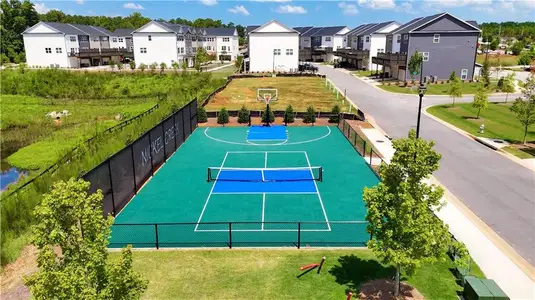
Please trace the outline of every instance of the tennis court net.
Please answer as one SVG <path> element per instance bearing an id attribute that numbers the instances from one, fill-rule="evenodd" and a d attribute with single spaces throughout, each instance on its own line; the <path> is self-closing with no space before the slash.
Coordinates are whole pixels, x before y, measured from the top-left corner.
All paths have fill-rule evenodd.
<path id="1" fill-rule="evenodd" d="M 323 169 L 319 166 L 315 166 L 313 167 L 281 168 L 231 168 L 209 167 L 207 171 L 207 181 L 233 181 L 256 182 L 274 182 L 297 181 L 323 181 Z"/>

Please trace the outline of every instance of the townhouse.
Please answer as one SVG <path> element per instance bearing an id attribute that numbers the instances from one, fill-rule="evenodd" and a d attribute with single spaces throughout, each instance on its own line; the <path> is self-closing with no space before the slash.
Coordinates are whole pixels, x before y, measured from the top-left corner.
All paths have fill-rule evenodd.
<path id="1" fill-rule="evenodd" d="M 417 51 L 423 54 L 422 73 L 426 80 L 447 79 L 453 71 L 463 80 L 472 79 L 474 75 L 478 39 L 481 32 L 476 23 L 472 21 L 465 21 L 447 13 L 441 13 L 433 15 L 414 19 L 394 30 L 387 37 L 386 53 L 377 53 L 372 59 L 375 64 L 384 66 L 383 77 L 392 77 L 402 81 L 414 79 L 419 79 L 419 74 L 409 74 L 408 65 L 410 58 Z"/>
<path id="2" fill-rule="evenodd" d="M 203 28 L 204 34 L 202 38 L 203 45 L 208 54 L 216 56 L 216 60 L 234 61 L 237 57 L 239 52 L 239 40 L 238 33 L 236 28 Z"/>
<path id="3" fill-rule="evenodd" d="M 346 42 L 346 34 L 350 29 L 346 26 L 341 26 L 319 27 L 308 26 L 304 27 L 298 27 L 292 28 L 300 33 L 299 44 L 299 60 L 304 61 L 326 61 L 331 62 L 335 60 L 333 49 L 343 48 Z"/>
<path id="4" fill-rule="evenodd" d="M 26 29 L 23 33 L 23 37 L 27 63 L 31 67 L 47 67 L 70 68 L 78 68 L 84 66 L 92 66 L 106 64 L 111 60 L 119 61 L 125 58 L 132 57 L 132 51 L 125 47 L 121 47 L 117 44 L 111 43 L 110 39 L 114 34 L 101 27 L 85 25 L 49 22 L 40 22 L 35 25 Z"/>

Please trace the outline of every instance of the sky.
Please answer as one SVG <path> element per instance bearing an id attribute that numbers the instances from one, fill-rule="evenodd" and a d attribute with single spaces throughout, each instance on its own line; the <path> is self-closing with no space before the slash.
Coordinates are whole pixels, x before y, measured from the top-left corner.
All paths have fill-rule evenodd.
<path id="1" fill-rule="evenodd" d="M 299 26 L 334 26 L 343 25 L 353 28 L 363 23 L 380 22 L 392 20 L 404 23 L 416 17 L 429 15 L 441 12 L 448 12 L 464 20 L 475 20 L 479 22 L 526 21 L 535 21 L 535 0 L 373 0 L 327 1 L 268 0 L 233 1 L 227 0 L 169 0 L 165 1 L 133 0 L 122 1 L 112 0 L 103 1 L 87 0 L 69 0 L 59 1 L 33 0 L 38 13 L 45 13 L 51 9 L 58 9 L 68 14 L 118 16 L 126 16 L 134 12 L 139 12 L 145 16 L 153 19 L 164 18 L 162 19 L 181 18 L 191 20 L 198 18 L 206 18 L 219 19 L 226 23 L 231 22 L 242 25 L 260 25 L 274 19 L 292 27 Z"/>

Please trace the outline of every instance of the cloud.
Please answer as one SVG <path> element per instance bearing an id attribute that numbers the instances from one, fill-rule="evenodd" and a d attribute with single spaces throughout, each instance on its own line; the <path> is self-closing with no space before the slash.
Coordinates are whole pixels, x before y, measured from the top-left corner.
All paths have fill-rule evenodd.
<path id="1" fill-rule="evenodd" d="M 396 11 L 410 14 L 414 14 L 418 13 L 413 7 L 412 3 L 409 3 L 413 1 L 409 1 L 407 2 L 403 2 L 396 7 Z"/>
<path id="2" fill-rule="evenodd" d="M 41 14 L 45 14 L 51 10 L 55 10 L 52 8 L 53 9 L 46 7 L 45 3 L 34 3 L 34 7 L 37 13 Z"/>
<path id="3" fill-rule="evenodd" d="M 429 6 L 442 7 L 446 7 L 450 8 L 453 7 L 474 6 L 486 6 L 491 5 L 493 1 L 491 0 L 424 0 L 425 4 Z"/>
<path id="4" fill-rule="evenodd" d="M 200 0 L 201 3 L 207 6 L 213 6 L 218 4 L 217 0 Z"/>
<path id="5" fill-rule="evenodd" d="M 286 2 L 290 2 L 293 0 L 251 0 L 251 2 L 275 2 L 279 3 Z"/>
<path id="6" fill-rule="evenodd" d="M 276 10 L 277 13 L 286 14 L 306 14 L 307 12 L 305 8 L 301 6 L 284 5 L 280 5 Z"/>
<path id="7" fill-rule="evenodd" d="M 365 7 L 373 9 L 392 9 L 396 7 L 394 0 L 358 0 L 358 4 L 363 7 Z"/>
<path id="8" fill-rule="evenodd" d="M 232 8 L 229 8 L 228 11 L 235 14 L 241 14 L 247 16 L 251 15 L 250 14 L 247 10 L 243 5 L 238 5 Z"/>
<path id="9" fill-rule="evenodd" d="M 138 10 L 143 10 L 144 8 L 144 7 L 138 4 L 132 3 L 127 3 L 123 5 L 124 8 Z"/>
<path id="10" fill-rule="evenodd" d="M 342 13 L 345 15 L 355 15 L 359 12 L 358 11 L 355 4 L 348 4 L 345 2 L 341 2 L 337 5 L 342 9 Z"/>
<path id="11" fill-rule="evenodd" d="M 80 5 L 84 4 L 84 0 L 75 0 L 76 4 L 80 4 Z"/>

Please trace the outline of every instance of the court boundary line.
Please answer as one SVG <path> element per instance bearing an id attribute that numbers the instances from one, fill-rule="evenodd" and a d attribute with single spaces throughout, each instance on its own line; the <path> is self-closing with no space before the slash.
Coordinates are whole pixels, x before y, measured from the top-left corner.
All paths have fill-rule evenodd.
<path id="1" fill-rule="evenodd" d="M 320 204 L 325 218 L 329 231 L 331 231 L 331 229 L 327 215 L 325 210 L 321 196 L 316 182 L 314 179 L 313 181 Z M 310 169 L 311 167 L 310 161 L 308 155 L 306 151 L 304 151 L 304 154 Z M 310 172 L 313 179 L 314 177 L 314 175 L 311 169 L 310 170 Z"/>
<path id="2" fill-rule="evenodd" d="M 309 195 L 314 195 L 318 193 L 316 192 L 215 192 L 211 194 L 214 195 L 236 195 L 241 194 L 248 195 L 246 194 L 255 195 L 266 194 L 266 195 L 270 194 L 277 195 L 282 195 L 286 194 L 291 195 L 289 194 Z"/>
<path id="3" fill-rule="evenodd" d="M 228 141 L 220 139 L 213 137 L 208 134 L 208 131 L 210 127 L 206 127 L 204 131 L 204 135 L 208 138 L 213 140 L 216 141 L 224 143 L 237 145 L 254 146 L 273 146 L 294 145 L 303 144 L 317 141 L 325 138 L 331 134 L 332 132 L 330 126 L 326 126 L 328 133 L 320 137 L 314 139 L 302 141 L 288 143 L 287 141 L 282 143 L 272 144 L 263 144 L 247 143 Z"/>
<path id="4" fill-rule="evenodd" d="M 261 194 L 263 195 L 262 202 L 262 214 L 261 219 L 262 223 L 261 226 L 261 230 L 264 231 L 265 212 L 265 205 L 266 197 L 265 193 Z"/>
<path id="5" fill-rule="evenodd" d="M 194 230 L 194 232 L 197 231 L 199 224 L 205 211 L 210 199 L 212 195 L 212 193 L 215 187 L 215 185 L 219 176 L 219 174 L 222 172 L 218 172 L 216 179 L 212 185 L 212 187 L 205 202 L 205 203 L 200 215 Z M 223 167 L 226 160 L 228 156 L 228 152 L 226 152 L 220 167 L 221 168 Z"/>
<path id="6" fill-rule="evenodd" d="M 299 229 L 232 229 L 232 232 L 299 232 L 297 231 L 306 232 L 329 232 L 332 230 L 328 229 L 303 229 L 297 230 Z M 195 231 L 198 232 L 227 232 L 230 230 L 226 229 L 199 229 Z M 296 224 L 300 222 L 295 222 Z"/>

